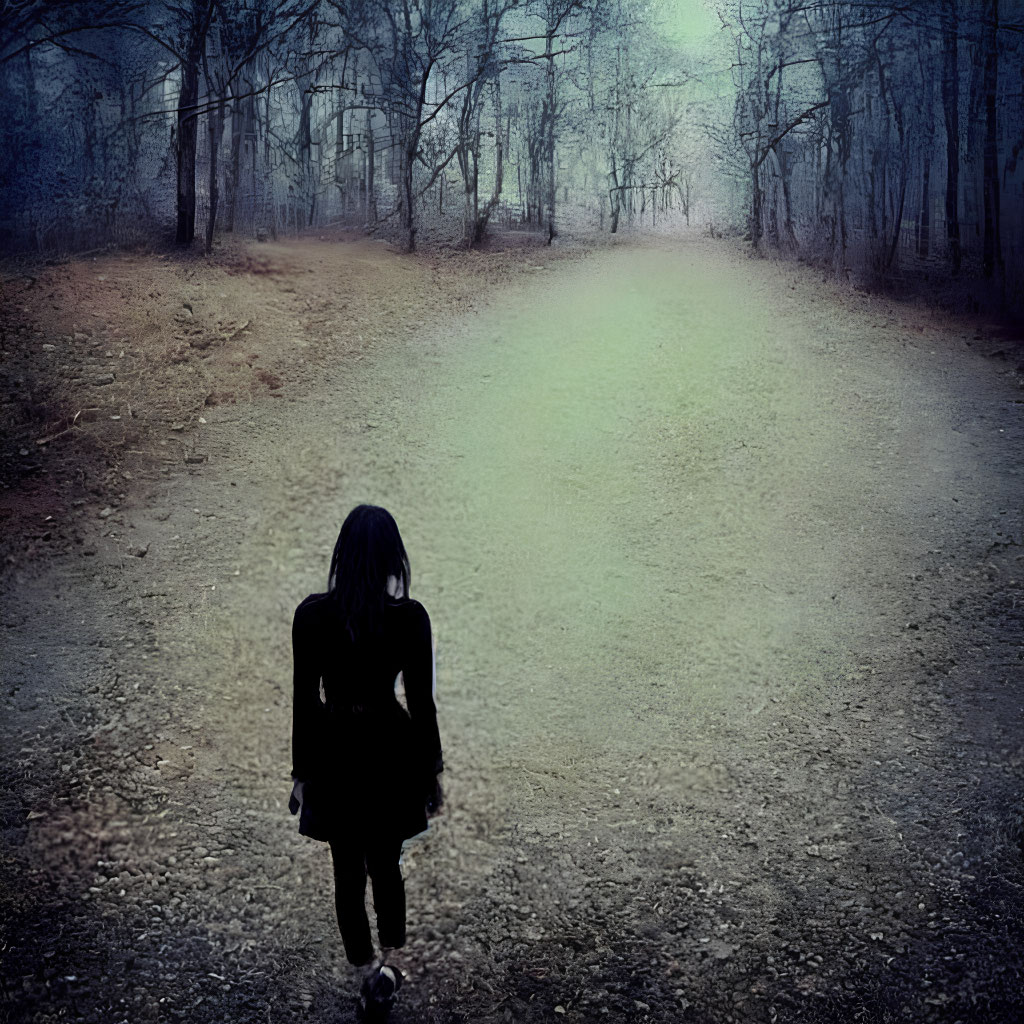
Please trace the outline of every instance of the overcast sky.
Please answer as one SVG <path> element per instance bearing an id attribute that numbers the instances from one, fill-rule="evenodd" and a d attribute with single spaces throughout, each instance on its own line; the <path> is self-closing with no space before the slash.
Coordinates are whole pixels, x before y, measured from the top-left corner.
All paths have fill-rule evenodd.
<path id="1" fill-rule="evenodd" d="M 701 39 L 720 28 L 720 22 L 713 8 L 713 0 L 663 0 L 666 13 L 666 27 L 670 29 L 674 35 L 682 41 L 693 42 Z"/>

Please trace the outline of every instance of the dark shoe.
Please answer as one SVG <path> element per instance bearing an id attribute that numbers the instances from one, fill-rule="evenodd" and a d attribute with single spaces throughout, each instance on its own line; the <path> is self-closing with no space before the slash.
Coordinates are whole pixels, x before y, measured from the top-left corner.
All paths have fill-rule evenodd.
<path id="1" fill-rule="evenodd" d="M 396 968 L 386 965 L 381 967 L 366 978 L 363 983 L 357 1005 L 360 1018 L 367 1022 L 384 1022 L 395 1002 L 396 994 L 404 979 L 402 972 Z"/>

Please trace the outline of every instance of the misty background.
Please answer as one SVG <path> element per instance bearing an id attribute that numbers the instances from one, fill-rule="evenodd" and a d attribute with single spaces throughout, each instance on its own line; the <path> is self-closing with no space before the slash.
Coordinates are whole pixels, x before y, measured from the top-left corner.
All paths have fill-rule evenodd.
<path id="1" fill-rule="evenodd" d="M 742 232 L 757 249 L 809 259 L 869 284 L 965 278 L 981 282 L 986 300 L 1020 306 L 1024 181 L 1024 18 L 1019 0 L 304 0 L 48 2 L 5 3 L 0 24 L 2 243 L 7 251 L 80 251 L 101 245 L 174 241 L 211 247 L 225 234 L 264 238 L 334 225 L 359 226 L 413 248 L 419 243 L 481 245 L 492 228 L 531 230 L 550 242 L 561 235 L 692 230 Z"/>

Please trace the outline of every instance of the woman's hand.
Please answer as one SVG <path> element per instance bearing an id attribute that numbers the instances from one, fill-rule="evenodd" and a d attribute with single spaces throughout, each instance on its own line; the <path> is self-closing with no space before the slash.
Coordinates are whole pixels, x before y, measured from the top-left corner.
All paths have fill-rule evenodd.
<path id="1" fill-rule="evenodd" d="M 444 795 L 439 776 L 435 778 L 427 794 L 426 803 L 426 812 L 428 819 L 435 817 L 443 813 Z"/>
<path id="2" fill-rule="evenodd" d="M 304 799 L 306 782 L 300 780 L 295 780 L 289 803 L 289 808 L 292 814 L 299 813 L 301 809 Z"/>

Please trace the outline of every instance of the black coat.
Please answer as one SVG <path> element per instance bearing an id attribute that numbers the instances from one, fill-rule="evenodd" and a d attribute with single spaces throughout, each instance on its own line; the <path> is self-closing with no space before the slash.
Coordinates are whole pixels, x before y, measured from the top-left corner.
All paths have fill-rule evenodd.
<path id="1" fill-rule="evenodd" d="M 332 595 L 315 593 L 298 605 L 293 622 L 294 691 L 293 696 L 293 777 L 306 783 L 299 831 L 321 841 L 354 833 L 363 838 L 408 838 L 427 829 L 426 801 L 443 766 L 434 699 L 434 663 L 430 619 L 420 602 L 406 598 L 389 601 L 383 612 L 381 635 L 351 641 Z M 397 700 L 394 686 L 401 671 L 408 711 Z"/>

